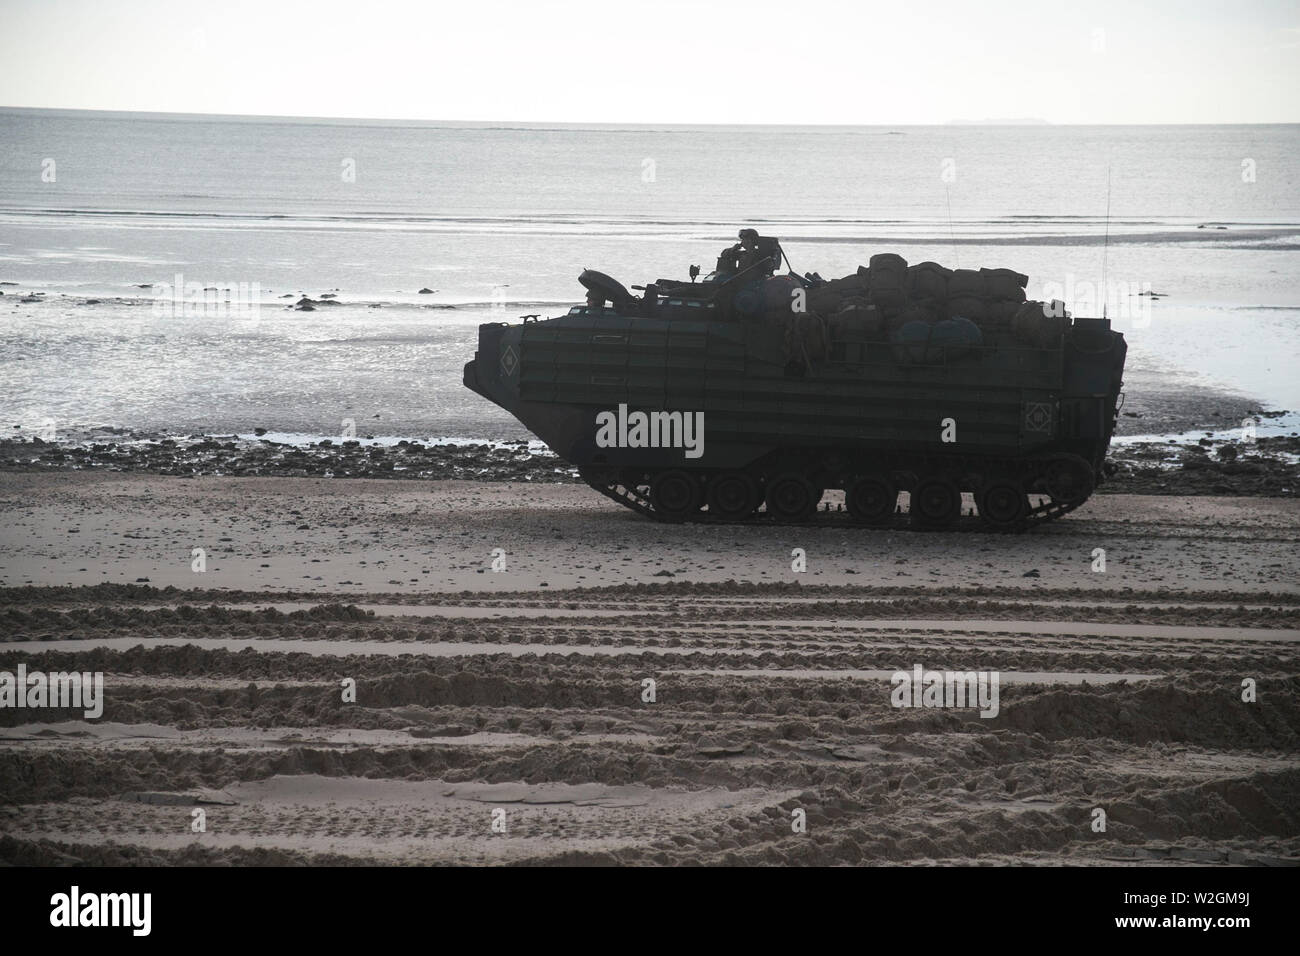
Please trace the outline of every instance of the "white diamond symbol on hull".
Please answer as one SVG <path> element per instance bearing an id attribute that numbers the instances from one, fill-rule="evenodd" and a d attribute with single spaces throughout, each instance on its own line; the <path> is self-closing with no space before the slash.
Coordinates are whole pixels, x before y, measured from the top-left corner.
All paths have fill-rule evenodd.
<path id="1" fill-rule="evenodd" d="M 1052 420 L 1052 406 L 1048 403 L 1029 402 L 1025 407 L 1025 431 L 1030 432 L 1050 432 Z"/>
<path id="2" fill-rule="evenodd" d="M 501 366 L 502 370 L 507 377 L 512 376 L 518 365 L 518 358 L 512 346 L 507 346 L 501 358 Z"/>

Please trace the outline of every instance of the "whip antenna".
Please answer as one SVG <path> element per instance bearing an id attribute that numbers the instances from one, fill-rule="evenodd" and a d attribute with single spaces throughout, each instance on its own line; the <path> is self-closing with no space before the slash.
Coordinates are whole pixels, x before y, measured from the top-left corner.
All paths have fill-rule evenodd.
<path id="1" fill-rule="evenodd" d="M 1108 163 L 1107 188 L 1107 197 L 1103 254 L 1103 318 L 1107 318 L 1107 308 L 1109 296 L 1109 291 L 1107 283 L 1107 267 L 1108 249 L 1109 221 L 1111 205 L 1111 167 Z"/>
<path id="2" fill-rule="evenodd" d="M 948 221 L 950 232 L 950 240 L 953 246 L 954 258 L 954 264 L 957 268 L 960 266 L 953 228 L 951 208 L 951 201 L 950 188 L 945 184 L 945 192 L 947 201 Z"/>

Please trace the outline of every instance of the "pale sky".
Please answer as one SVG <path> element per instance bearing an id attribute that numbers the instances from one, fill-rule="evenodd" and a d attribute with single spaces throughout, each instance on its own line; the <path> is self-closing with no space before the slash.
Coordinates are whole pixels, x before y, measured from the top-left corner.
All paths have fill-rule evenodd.
<path id="1" fill-rule="evenodd" d="M 1057 3 L 1052 0 L 898 0 L 888 3 L 758 0 L 618 2 L 614 0 L 468 0 L 401 3 L 388 0 L 231 0 L 0 0 L 0 105 L 202 113 L 479 121 L 654 123 L 931 124 L 957 119 L 1040 118 L 1056 123 L 1239 123 L 1300 121 L 1300 0 Z"/>

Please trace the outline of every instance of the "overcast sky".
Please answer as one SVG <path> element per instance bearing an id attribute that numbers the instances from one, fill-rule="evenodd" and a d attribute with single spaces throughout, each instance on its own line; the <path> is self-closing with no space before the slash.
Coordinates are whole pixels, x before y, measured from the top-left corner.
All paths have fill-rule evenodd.
<path id="1" fill-rule="evenodd" d="M 1300 0 L 1057 3 L 1052 0 L 960 2 L 905 0 L 884 4 L 822 0 L 619 3 L 615 0 L 469 0 L 399 3 L 386 0 L 232 0 L 0 0 L 0 105 L 240 114 L 537 122 L 928 124 L 958 119 L 1039 118 L 1058 123 L 1300 122 Z"/>

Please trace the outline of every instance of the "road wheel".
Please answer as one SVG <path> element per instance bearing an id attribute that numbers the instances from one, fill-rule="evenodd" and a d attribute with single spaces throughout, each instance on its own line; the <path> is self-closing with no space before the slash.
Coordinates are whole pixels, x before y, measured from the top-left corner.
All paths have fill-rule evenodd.
<path id="1" fill-rule="evenodd" d="M 727 472 L 711 478 L 707 490 L 707 501 L 709 515 L 731 521 L 737 521 L 748 517 L 758 508 L 762 499 L 757 483 L 751 476 L 741 472 Z"/>
<path id="2" fill-rule="evenodd" d="M 1046 481 L 1046 488 L 1053 501 L 1065 504 L 1079 504 L 1088 498 L 1094 490 L 1093 474 L 1087 463 L 1080 457 L 1071 455 L 1052 462 L 1047 468 Z"/>
<path id="3" fill-rule="evenodd" d="M 846 493 L 847 508 L 855 520 L 869 524 L 878 524 L 888 520 L 895 510 L 897 499 L 897 489 L 887 477 L 871 475 L 858 478 L 851 483 Z"/>
<path id="4" fill-rule="evenodd" d="M 650 486 L 650 497 L 656 513 L 662 520 L 673 522 L 682 522 L 699 510 L 702 503 L 702 495 L 699 482 L 695 477 L 682 470 L 671 470 L 655 475 Z"/>
<path id="5" fill-rule="evenodd" d="M 820 497 L 811 481 L 802 474 L 794 473 L 785 473 L 776 476 L 767 486 L 766 499 L 767 512 L 781 520 L 788 521 L 804 521 L 814 513 Z"/>
<path id="6" fill-rule="evenodd" d="M 1010 529 L 1018 527 L 1024 519 L 1028 511 L 1028 500 L 1024 489 L 1016 482 L 1009 480 L 994 480 L 984 486 L 976 496 L 976 502 L 980 518 L 989 526 L 1000 529 Z"/>
<path id="7" fill-rule="evenodd" d="M 960 491 L 954 482 L 944 478 L 924 478 L 911 494 L 910 512 L 914 522 L 922 526 L 935 528 L 947 526 L 955 522 L 961 513 L 962 501 Z"/>

